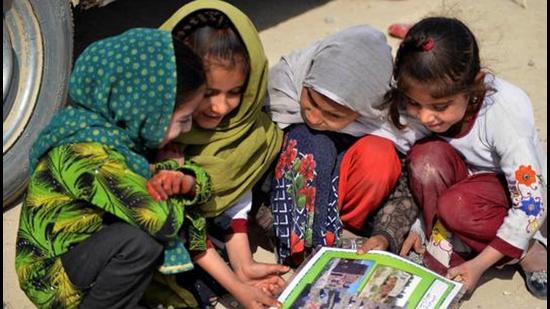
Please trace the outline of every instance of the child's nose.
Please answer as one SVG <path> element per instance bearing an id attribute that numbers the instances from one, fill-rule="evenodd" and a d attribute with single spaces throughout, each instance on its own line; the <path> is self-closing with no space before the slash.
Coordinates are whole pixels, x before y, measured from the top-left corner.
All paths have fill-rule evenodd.
<path id="1" fill-rule="evenodd" d="M 434 117 L 433 113 L 430 111 L 425 109 L 421 109 L 418 113 L 418 118 L 422 123 L 426 124 L 432 122 Z"/>
<path id="2" fill-rule="evenodd" d="M 307 114 L 308 121 L 313 125 L 318 125 L 322 124 L 323 120 L 321 114 L 318 110 L 311 109 Z"/>
<path id="3" fill-rule="evenodd" d="M 221 95 L 216 96 L 212 98 L 212 111 L 219 115 L 224 115 L 228 113 L 229 109 L 229 105 L 226 100 L 226 96 L 219 94 Z"/>

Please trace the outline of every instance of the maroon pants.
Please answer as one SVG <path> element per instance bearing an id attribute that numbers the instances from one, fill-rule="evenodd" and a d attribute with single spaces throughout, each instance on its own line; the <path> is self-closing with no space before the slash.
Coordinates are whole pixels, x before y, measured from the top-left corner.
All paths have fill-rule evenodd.
<path id="1" fill-rule="evenodd" d="M 429 139 L 417 143 L 411 150 L 407 158 L 412 195 L 421 207 L 427 235 L 428 238 L 437 219 L 450 231 L 455 235 L 476 254 L 480 252 L 489 244 L 501 252 L 500 247 L 506 246 L 501 239 L 496 238 L 496 232 L 503 222 L 511 205 L 506 187 L 505 180 L 493 173 L 486 173 L 469 176 L 465 162 L 451 145 L 441 139 Z M 454 254 L 451 260 L 451 267 L 461 264 L 465 258 Z M 427 266 L 438 272 L 442 271 L 425 259 Z"/>

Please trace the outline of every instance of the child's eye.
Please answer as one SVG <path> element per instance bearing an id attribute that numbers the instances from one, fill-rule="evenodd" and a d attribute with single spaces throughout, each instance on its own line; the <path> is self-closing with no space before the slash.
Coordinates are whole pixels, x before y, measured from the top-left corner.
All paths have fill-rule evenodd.
<path id="1" fill-rule="evenodd" d="M 310 105 L 315 108 L 318 108 L 319 107 L 317 103 L 313 100 L 310 100 Z"/>
<path id="2" fill-rule="evenodd" d="M 339 119 L 344 117 L 341 115 L 329 112 L 328 111 L 327 115 L 332 118 Z"/>
<path id="3" fill-rule="evenodd" d="M 445 111 L 448 107 L 450 105 L 446 104 L 439 104 L 441 105 L 436 105 L 433 107 L 435 111 L 442 112 L 440 111 Z"/>
<path id="4" fill-rule="evenodd" d="M 411 99 L 407 98 L 407 104 L 413 107 L 418 107 L 421 105 L 419 104 L 415 101 Z"/>
<path id="5" fill-rule="evenodd" d="M 210 97 L 216 95 L 217 92 L 216 91 L 211 89 L 207 89 L 204 94 L 204 97 Z"/>
<path id="6" fill-rule="evenodd" d="M 230 95 L 239 95 L 243 94 L 243 89 L 241 88 L 236 88 L 238 89 L 234 89 L 229 92 Z"/>

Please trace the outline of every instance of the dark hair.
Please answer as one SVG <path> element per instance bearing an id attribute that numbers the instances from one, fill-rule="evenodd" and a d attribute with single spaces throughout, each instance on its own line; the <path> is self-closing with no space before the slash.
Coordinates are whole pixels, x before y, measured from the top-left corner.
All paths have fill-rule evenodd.
<path id="1" fill-rule="evenodd" d="M 422 20 L 415 24 L 408 32 L 398 49 L 395 61 L 393 74 L 394 84 L 386 96 L 386 105 L 389 105 L 389 115 L 394 125 L 400 129 L 405 126 L 400 123 L 399 112 L 404 108 L 406 103 L 404 93 L 412 84 L 422 84 L 430 89 L 432 97 L 436 98 L 443 97 L 465 92 L 470 98 L 470 106 L 477 105 L 488 89 L 483 81 L 476 81 L 476 77 L 481 70 L 478 44 L 475 37 L 465 24 L 455 18 L 437 17 L 430 17 Z"/>
<path id="2" fill-rule="evenodd" d="M 174 36 L 188 44 L 203 60 L 209 59 L 214 60 L 228 60 L 231 68 L 235 67 L 238 64 L 242 64 L 243 74 L 248 75 L 250 66 L 248 52 L 243 42 L 234 29 L 229 19 L 221 12 L 213 10 L 201 10 L 185 18 L 177 24 L 173 31 Z"/>
<path id="3" fill-rule="evenodd" d="M 205 84 L 206 80 L 205 72 L 203 63 L 201 59 L 192 49 L 175 37 L 172 37 L 176 64 L 177 81 L 176 90 L 176 95 L 184 100 L 177 100 L 176 104 L 178 103 L 185 102 L 187 97 L 191 95 L 203 85 Z"/>

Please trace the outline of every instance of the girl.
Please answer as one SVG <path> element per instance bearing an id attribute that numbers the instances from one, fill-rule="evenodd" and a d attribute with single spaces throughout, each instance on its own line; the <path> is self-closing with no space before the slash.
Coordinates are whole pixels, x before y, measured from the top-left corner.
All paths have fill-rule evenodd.
<path id="1" fill-rule="evenodd" d="M 145 155 L 147 151 L 165 145 L 177 136 L 190 130 L 192 114 L 200 102 L 204 93 L 205 76 L 201 59 L 187 47 L 173 39 L 169 32 L 152 29 L 133 29 L 120 35 L 94 43 L 83 52 L 76 62 L 70 81 L 70 94 L 74 103 L 57 114 L 35 142 L 30 155 L 32 175 L 21 213 L 16 250 L 16 268 L 21 288 L 39 308 L 105 308 L 136 307 L 149 283 L 165 242 L 175 239 L 185 220 L 188 230 L 190 249 L 204 250 L 206 233 L 200 224 L 203 219 L 195 207 L 184 207 L 207 201 L 210 193 L 208 178 L 201 168 L 187 163 L 182 166 L 170 160 L 157 165 L 159 169 L 172 168 L 180 186 L 174 190 L 181 198 L 158 202 L 150 198 L 145 187 L 146 179 L 152 175 Z"/>
<path id="2" fill-rule="evenodd" d="M 392 57 L 383 33 L 363 24 L 331 35 L 303 50 L 297 51 L 283 58 L 270 72 L 269 101 L 266 106 L 272 118 L 286 133 L 284 146 L 275 170 L 275 178 L 272 186 L 271 201 L 275 229 L 279 242 L 278 251 L 280 262 L 299 265 L 308 250 L 318 245 L 338 245 L 342 226 L 354 232 L 365 233 L 372 232 L 372 237 L 364 245 L 361 251 L 372 249 L 390 249 L 395 252 L 400 246 L 416 214 L 414 206 L 400 187 L 385 205 L 384 210 L 378 213 L 373 231 L 368 231 L 367 218 L 377 211 L 393 190 L 401 174 L 400 159 L 395 148 L 404 153 L 424 133 L 414 128 L 401 132 L 393 128 L 380 108 L 385 93 L 389 88 L 392 66 Z"/>
<path id="3" fill-rule="evenodd" d="M 252 203 L 251 189 L 269 167 L 281 147 L 282 133 L 260 109 L 267 85 L 267 61 L 256 30 L 248 18 L 238 9 L 222 1 L 201 0 L 185 5 L 160 28 L 172 31 L 174 35 L 183 40 L 201 56 L 205 64 L 207 80 L 207 89 L 204 98 L 193 115 L 194 125 L 193 130 L 177 139 L 176 143 L 181 146 L 187 157 L 204 167 L 212 179 L 213 199 L 200 207 L 210 220 L 210 227 L 221 227 L 231 266 L 240 280 L 254 286 L 275 282 L 278 287 L 284 286 L 284 282 L 277 274 L 288 271 L 287 267 L 254 262 L 250 251 L 247 234 L 247 215 Z M 266 303 L 258 300 L 258 296 L 250 292 L 247 299 L 238 299 L 248 307 Z M 226 279 L 216 278 L 220 282 Z"/>
<path id="4" fill-rule="evenodd" d="M 414 146 L 408 156 L 411 190 L 422 209 L 425 230 L 431 237 L 423 261 L 429 267 L 452 278 L 461 278 L 471 292 L 480 277 L 490 266 L 519 260 L 526 274 L 527 286 L 536 297 L 546 297 L 546 249 L 534 238 L 541 239 L 546 246 L 546 239 L 536 234 L 546 217 L 546 157 L 539 142 L 529 99 L 523 91 L 503 80 L 490 75 L 481 70 L 478 47 L 475 37 L 463 23 L 455 19 L 436 17 L 425 19 L 413 26 L 398 50 L 394 74 L 396 84 L 391 93 L 391 118 L 396 126 L 401 127 L 399 112 L 403 110 L 420 121 L 438 137 L 422 141 Z M 412 232 L 402 253 L 406 253 L 412 243 L 419 247 L 419 233 Z"/>

